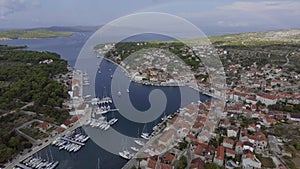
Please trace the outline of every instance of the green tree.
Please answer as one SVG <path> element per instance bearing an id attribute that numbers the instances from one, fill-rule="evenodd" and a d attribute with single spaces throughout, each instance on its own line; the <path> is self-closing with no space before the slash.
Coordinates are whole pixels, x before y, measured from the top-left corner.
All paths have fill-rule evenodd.
<path id="1" fill-rule="evenodd" d="M 176 169 L 185 169 L 187 165 L 187 158 L 183 155 L 182 155 L 176 165 Z"/>
<path id="2" fill-rule="evenodd" d="M 20 144 L 20 140 L 16 137 L 11 137 L 9 140 L 9 146 L 13 148 L 18 148 L 16 147 Z"/>
<path id="3" fill-rule="evenodd" d="M 223 168 L 214 163 L 206 163 L 204 168 L 207 169 L 221 169 Z"/>

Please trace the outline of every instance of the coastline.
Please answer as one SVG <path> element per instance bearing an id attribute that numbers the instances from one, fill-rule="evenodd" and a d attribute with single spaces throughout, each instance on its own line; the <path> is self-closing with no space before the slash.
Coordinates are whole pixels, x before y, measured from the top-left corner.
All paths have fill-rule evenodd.
<path id="1" fill-rule="evenodd" d="M 135 80 L 125 68 L 119 64 L 108 58 L 104 57 L 102 58 L 110 62 L 115 64 L 122 69 L 127 77 L 132 81 L 136 83 L 137 83 L 150 86 L 168 87 L 182 87 L 186 86 L 188 87 L 193 87 L 191 86 L 187 86 L 189 85 L 175 83 L 173 84 L 168 83 L 164 84 L 161 83 L 163 82 L 153 82 L 149 83 L 151 82 L 141 81 Z"/>
<path id="2" fill-rule="evenodd" d="M 190 87 L 198 92 L 199 92 L 206 95 L 217 99 L 222 100 L 226 99 L 227 98 L 217 95 L 213 94 L 206 90 L 201 90 L 197 84 L 197 86 L 187 85 L 186 84 L 178 85 L 179 84 L 169 85 L 167 84 L 163 85 L 158 82 L 159 83 L 150 83 L 138 81 L 133 78 L 132 77 L 130 74 L 124 67 L 110 59 L 105 57 L 101 57 L 104 59 L 114 64 L 118 65 L 124 72 L 127 77 L 132 81 L 136 83 L 148 86 L 152 86 L 167 87 Z"/>
<path id="3" fill-rule="evenodd" d="M 72 33 L 71 35 L 61 36 L 55 36 L 43 37 L 39 37 L 25 38 L 19 37 L 21 38 L 12 38 L 0 37 L 0 42 L 3 41 L 19 40 L 32 40 L 37 39 L 35 40 L 44 39 L 53 38 L 66 37 L 70 37 L 74 34 Z"/>

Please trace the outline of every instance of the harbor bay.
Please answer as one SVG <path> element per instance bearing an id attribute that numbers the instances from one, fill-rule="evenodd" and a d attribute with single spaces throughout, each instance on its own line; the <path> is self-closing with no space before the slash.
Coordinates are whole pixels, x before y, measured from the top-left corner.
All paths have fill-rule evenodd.
<path id="1" fill-rule="evenodd" d="M 127 161 L 119 156 L 118 154 L 112 154 L 101 147 L 90 138 L 78 152 L 72 153 L 65 151 L 60 151 L 59 148 L 51 145 L 39 152 L 34 156 L 49 160 L 52 156 L 54 160 L 60 161 L 57 168 L 97 168 L 98 164 L 102 168 L 121 168 Z M 163 114 L 155 120 L 147 124 L 147 130 L 152 131 L 152 129 L 157 123 L 161 122 L 161 117 L 176 112 L 180 107 L 180 91 L 184 91 L 194 93 L 195 91 L 187 87 L 181 87 L 184 89 L 179 89 L 179 87 L 169 87 L 149 86 L 133 82 L 129 86 L 130 93 L 122 92 L 122 94 L 129 94 L 130 100 L 133 106 L 140 111 L 145 111 L 151 106 L 148 99 L 149 93 L 156 89 L 163 91 L 167 98 L 167 103 L 165 113 Z M 69 38 L 64 37 L 61 43 L 56 43 L 57 46 L 49 48 L 47 44 L 52 43 L 53 39 L 18 40 L 9 41 L 9 45 L 27 45 L 31 49 L 43 51 L 47 50 L 52 51 L 52 50 L 62 55 L 62 58 L 67 59 L 70 65 L 74 65 L 74 61 L 79 52 L 79 49 L 72 50 L 71 48 L 64 48 L 65 40 Z M 97 73 L 96 81 L 95 83 L 96 87 L 94 90 L 98 97 L 111 96 L 111 76 L 118 66 L 106 60 L 102 60 L 99 71 L 102 73 Z M 113 129 L 127 136 L 135 137 L 139 137 L 137 133 L 143 130 L 145 123 L 136 123 L 129 120 L 124 117 L 117 111 L 108 113 L 105 115 L 108 120 L 114 117 L 118 119 L 118 122 L 112 126 Z M 83 45 L 89 34 L 84 34 L 76 34 L 71 37 L 69 37 L 71 42 L 75 38 L 79 39 L 75 45 L 79 47 Z M 84 127 L 78 129 L 81 133 L 90 132 L 96 132 L 98 137 L 100 138 L 104 131 L 93 129 L 89 130 Z M 202 94 L 200 98 L 202 102 L 210 98 Z M 128 78 L 120 73 L 120 78 Z M 37 46 L 37 44 L 45 44 L 45 46 Z M 120 85 L 122 85 L 122 80 L 120 80 Z M 117 108 L 112 105 L 112 109 Z M 122 145 L 122 140 L 118 142 Z"/>

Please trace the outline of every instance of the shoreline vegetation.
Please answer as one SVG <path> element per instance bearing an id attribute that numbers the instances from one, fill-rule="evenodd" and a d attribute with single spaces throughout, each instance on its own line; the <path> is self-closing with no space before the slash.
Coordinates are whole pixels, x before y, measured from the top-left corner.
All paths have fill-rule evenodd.
<path id="1" fill-rule="evenodd" d="M 12 46 L 0 45 L 0 137 L 1 135 L 0 144 L 0 163 L 4 163 L 11 159 L 12 159 L 24 150 L 30 148 L 32 144 L 16 132 L 16 129 L 31 120 L 37 119 L 51 123 L 59 126 L 63 123 L 70 117 L 69 112 L 65 107 L 64 104 L 68 96 L 68 79 L 66 75 L 69 72 L 67 62 L 61 58 L 58 54 L 50 52 L 43 52 L 23 50 L 27 46 L 16 47 L 18 46 Z"/>
<path id="2" fill-rule="evenodd" d="M 0 42 L 1 40 L 5 40 L 24 39 L 36 39 L 47 38 L 66 37 L 72 36 L 74 34 L 71 32 L 58 31 L 54 31 L 43 29 L 37 29 L 33 30 L 8 30 L 0 31 Z"/>

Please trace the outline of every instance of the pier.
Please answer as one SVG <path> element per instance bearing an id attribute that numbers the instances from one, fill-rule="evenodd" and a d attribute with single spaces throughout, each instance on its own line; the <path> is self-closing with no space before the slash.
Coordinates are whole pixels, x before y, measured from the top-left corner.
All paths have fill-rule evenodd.
<path id="1" fill-rule="evenodd" d="M 16 166 L 21 167 L 23 169 L 33 169 L 29 167 L 28 167 L 25 165 L 18 163 L 17 162 Z"/>
<path id="2" fill-rule="evenodd" d="M 60 138 L 63 140 L 68 141 L 79 145 L 84 146 L 85 144 L 77 141 L 71 140 L 67 138 L 63 137 Z"/>
<path id="3" fill-rule="evenodd" d="M 119 109 L 109 109 L 108 112 L 117 111 L 119 111 Z"/>

